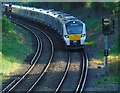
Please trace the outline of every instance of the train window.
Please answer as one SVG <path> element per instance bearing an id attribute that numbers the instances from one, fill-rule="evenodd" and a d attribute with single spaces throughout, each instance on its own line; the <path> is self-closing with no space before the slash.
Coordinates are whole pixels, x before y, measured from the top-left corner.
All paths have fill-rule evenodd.
<path id="1" fill-rule="evenodd" d="M 68 34 L 81 34 L 83 29 L 83 24 L 82 24 L 79 22 L 70 22 L 66 24 L 66 29 Z"/>

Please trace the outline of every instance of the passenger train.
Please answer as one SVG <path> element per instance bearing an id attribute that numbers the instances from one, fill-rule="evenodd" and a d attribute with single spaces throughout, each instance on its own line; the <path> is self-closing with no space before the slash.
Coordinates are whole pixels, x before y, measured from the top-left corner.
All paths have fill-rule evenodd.
<path id="1" fill-rule="evenodd" d="M 86 28 L 85 23 L 84 23 L 80 20 L 73 16 L 69 14 L 58 11 L 53 10 L 55 9 L 51 9 L 45 10 L 47 9 L 41 9 L 33 7 L 28 7 L 15 5 L 9 4 L 3 4 L 3 8 L 4 10 L 2 11 L 9 13 L 23 17 L 28 18 L 41 23 L 48 26 L 52 27 L 56 31 L 58 32 L 65 42 L 66 45 L 68 49 L 79 49 L 84 48 L 84 44 L 86 37 Z"/>

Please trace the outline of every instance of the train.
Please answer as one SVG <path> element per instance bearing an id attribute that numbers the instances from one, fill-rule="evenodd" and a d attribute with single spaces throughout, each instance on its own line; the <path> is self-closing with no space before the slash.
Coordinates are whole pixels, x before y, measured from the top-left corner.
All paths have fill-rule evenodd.
<path id="1" fill-rule="evenodd" d="M 33 7 L 23 6 L 8 4 L 3 4 L 3 11 L 9 14 L 12 14 L 23 17 L 28 18 L 35 21 L 40 22 L 40 23 L 50 27 L 52 28 L 59 33 L 59 34 L 65 43 L 66 47 L 69 49 L 83 49 L 85 44 L 86 36 L 86 27 L 85 23 L 80 20 L 77 18 L 67 13 L 62 12 L 60 11 L 56 11 L 53 9 L 47 9 L 37 8 Z"/>

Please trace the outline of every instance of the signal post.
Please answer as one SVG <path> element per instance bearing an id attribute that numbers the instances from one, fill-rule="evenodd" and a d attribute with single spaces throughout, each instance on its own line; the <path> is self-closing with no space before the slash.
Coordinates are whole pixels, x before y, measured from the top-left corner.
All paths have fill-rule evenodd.
<path id="1" fill-rule="evenodd" d="M 105 68 L 105 72 L 108 76 L 109 71 L 108 66 L 108 61 L 109 49 L 110 51 L 109 46 L 109 35 L 111 35 L 115 32 L 114 21 L 115 20 L 111 20 L 108 18 L 102 18 L 102 32 L 104 36 L 105 34 L 105 47 L 104 52 L 105 60 L 104 64 Z"/>

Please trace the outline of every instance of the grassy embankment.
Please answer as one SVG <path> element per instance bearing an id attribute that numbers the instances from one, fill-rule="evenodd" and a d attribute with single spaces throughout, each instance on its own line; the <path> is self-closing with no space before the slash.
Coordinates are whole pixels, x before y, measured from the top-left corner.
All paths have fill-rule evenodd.
<path id="1" fill-rule="evenodd" d="M 26 56 L 30 54 L 32 51 L 32 49 L 31 44 L 32 40 L 29 34 L 28 35 L 28 31 L 27 31 L 22 28 L 18 26 L 17 26 L 9 21 L 6 17 L 3 17 L 2 22 L 2 53 L 0 50 L 0 56 L 2 56 L 2 58 L 0 58 L 1 62 L 0 60 L 0 67 L 2 67 L 2 80 L 0 77 L 0 81 L 4 81 L 9 78 L 7 76 L 12 72 L 16 71 L 24 60 L 25 60 Z"/>
<path id="2" fill-rule="evenodd" d="M 102 30 L 101 19 L 97 18 L 91 18 L 87 19 L 85 23 L 87 24 L 87 30 L 88 28 L 87 35 L 87 40 L 86 44 L 90 47 L 89 48 L 95 52 L 97 53 L 95 55 L 94 58 L 91 59 L 92 61 L 99 65 L 104 64 L 104 51 L 103 53 L 104 49 L 104 36 L 102 34 Z M 118 43 L 120 40 L 120 35 L 118 35 L 118 26 L 116 26 L 116 30 L 115 34 L 110 36 L 109 39 L 110 43 L 109 41 L 109 45 L 111 50 L 109 53 L 109 57 L 108 55 L 109 61 L 109 76 L 107 76 L 102 80 L 98 80 L 98 83 L 105 83 L 103 82 L 108 81 L 117 82 L 119 85 L 120 83 L 120 74 L 119 76 L 120 67 L 119 69 L 120 63 L 120 59 L 117 58 L 120 57 L 120 55 L 118 53 L 118 45 L 119 47 Z M 116 20 L 116 25 L 117 23 L 117 18 Z"/>

